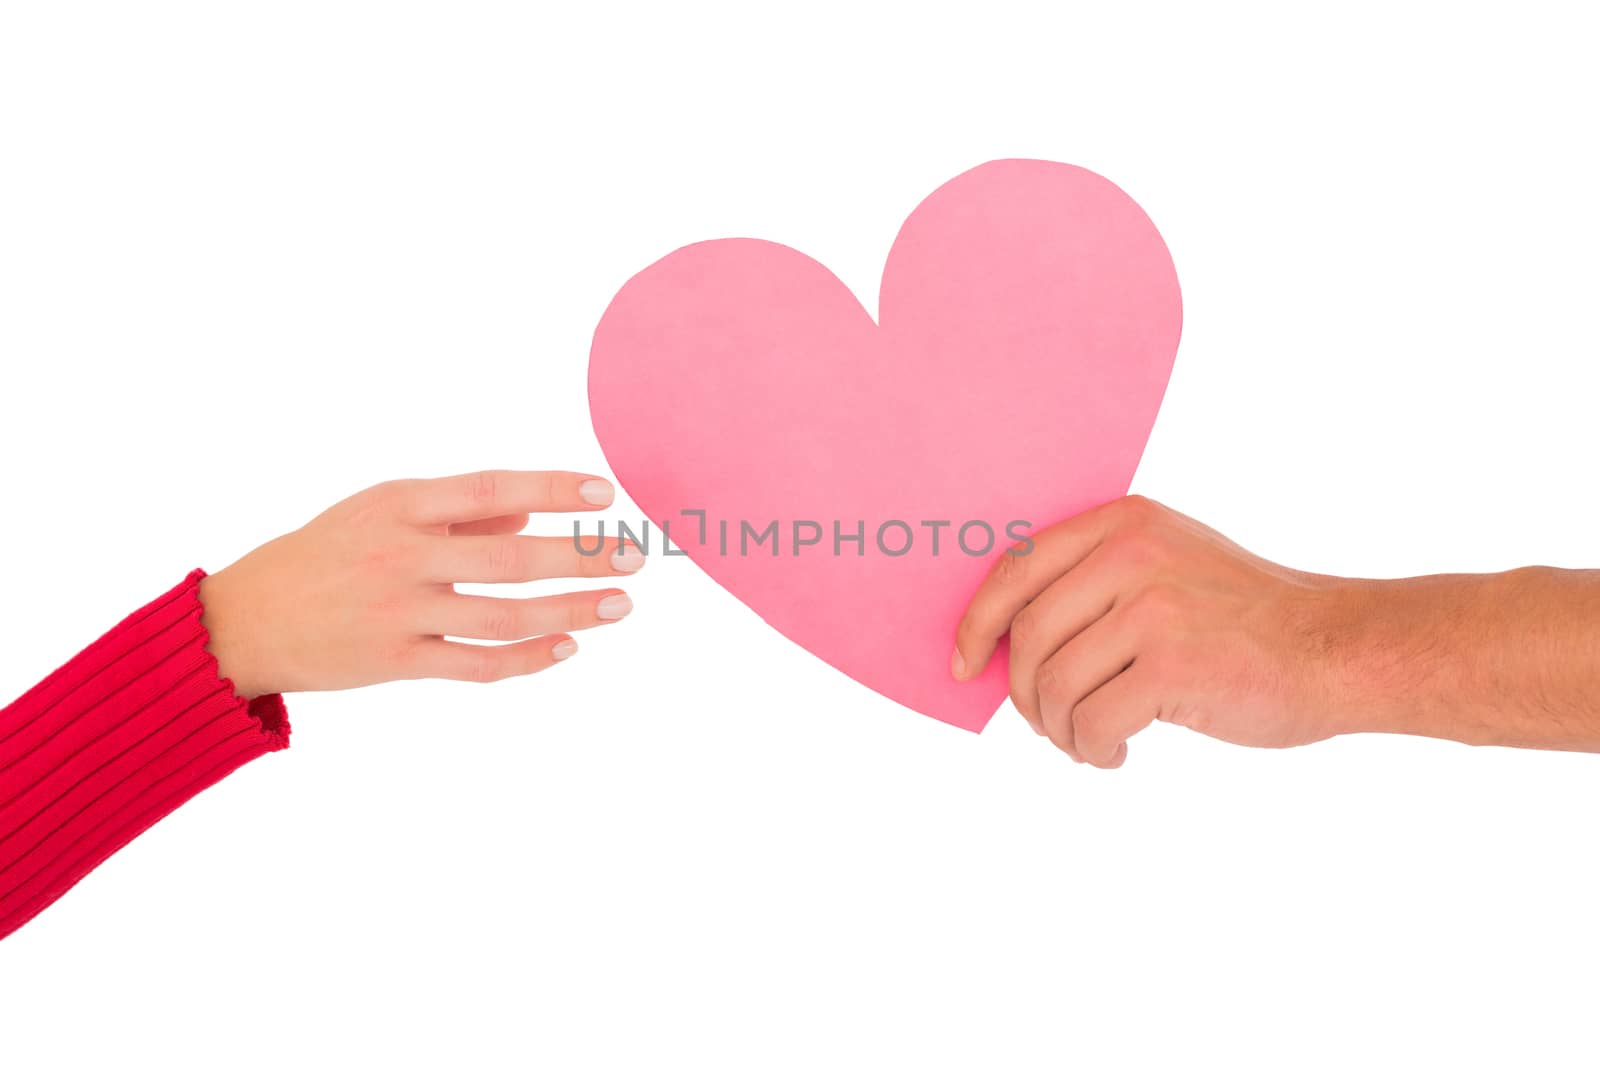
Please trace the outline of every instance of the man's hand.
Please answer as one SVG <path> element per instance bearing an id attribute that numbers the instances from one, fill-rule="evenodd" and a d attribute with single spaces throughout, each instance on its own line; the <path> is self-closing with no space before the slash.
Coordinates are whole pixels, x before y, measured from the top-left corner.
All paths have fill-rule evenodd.
<path id="1" fill-rule="evenodd" d="M 1495 575 L 1445 575 L 1394 581 L 1343 579 L 1291 570 L 1252 555 L 1196 521 L 1141 497 L 1128 497 L 1064 522 L 1039 535 L 1030 553 L 1002 556 L 972 601 L 958 629 L 951 669 L 958 679 L 974 678 L 1009 632 L 1011 699 L 1036 730 L 1077 760 L 1108 769 L 1124 763 L 1129 738 L 1158 718 L 1243 746 L 1288 747 L 1353 732 L 1404 732 L 1470 742 L 1600 751 L 1600 572 L 1532 568 Z"/>
<path id="2" fill-rule="evenodd" d="M 427 677 L 487 681 L 533 673 L 572 655 L 577 647 L 567 631 L 607 624 L 627 615 L 632 603 L 620 589 L 610 588 L 524 599 L 464 595 L 452 583 L 518 583 L 557 577 L 611 578 L 634 572 L 645 562 L 642 552 L 613 538 L 580 554 L 571 537 L 518 536 L 533 512 L 590 512 L 610 504 L 614 489 L 604 479 L 564 472 L 488 471 L 446 478 L 389 482 L 364 490 L 327 510 L 302 528 L 268 543 L 200 583 L 210 651 L 242 697 L 278 692 L 353 688 L 391 680 Z M 448 641 L 446 636 L 506 642 L 485 646 Z"/>

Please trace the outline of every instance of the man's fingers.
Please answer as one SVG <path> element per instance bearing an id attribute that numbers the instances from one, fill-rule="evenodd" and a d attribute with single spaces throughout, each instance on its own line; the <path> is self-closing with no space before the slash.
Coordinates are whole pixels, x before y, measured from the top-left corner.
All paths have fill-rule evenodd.
<path id="1" fill-rule="evenodd" d="M 1038 670 L 1036 680 L 1040 716 L 1046 733 L 1054 744 L 1077 760 L 1084 759 L 1076 741 L 1074 711 L 1079 703 L 1128 667 L 1136 659 L 1138 635 L 1128 622 L 1127 613 L 1114 611 L 1088 628 L 1049 657 Z"/>
<path id="2" fill-rule="evenodd" d="M 417 678 L 436 678 L 465 681 L 490 682 L 541 671 L 576 653 L 577 643 L 567 634 L 557 633 L 505 645 L 476 645 L 447 641 L 441 638 L 424 638 L 411 655 L 411 676 Z"/>
<path id="3" fill-rule="evenodd" d="M 609 577 L 632 573 L 644 565 L 645 557 L 635 544 L 615 538 L 582 538 L 582 551 L 571 537 L 508 536 L 432 537 L 425 554 L 425 578 L 439 583 L 504 583 L 563 577 Z"/>
<path id="4" fill-rule="evenodd" d="M 1086 763 L 1105 769 L 1120 767 L 1127 757 L 1127 740 L 1157 719 L 1159 701 L 1137 662 L 1080 700 L 1074 711 L 1072 731 L 1078 754 Z"/>
<path id="5" fill-rule="evenodd" d="M 633 609 L 631 599 L 619 589 L 609 589 L 526 599 L 442 593 L 425 607 L 419 622 L 425 633 L 461 638 L 501 641 L 516 641 L 539 635 L 602 626 L 623 618 Z"/>
<path id="6" fill-rule="evenodd" d="M 1021 555 L 1008 549 L 997 560 L 971 600 L 957 628 L 955 657 L 951 666 L 958 679 L 974 678 L 987 664 L 1000 637 L 1008 630 L 1015 615 L 1057 578 L 1082 561 L 1103 540 L 1116 518 L 1116 507 L 1107 504 L 1055 525 L 1034 537 L 1031 550 Z"/>
<path id="7" fill-rule="evenodd" d="M 1017 614 L 1011 623 L 1009 660 L 1010 690 L 1013 703 L 1038 734 L 1045 734 L 1038 703 L 1035 679 L 1041 666 L 1058 650 L 1106 614 L 1115 602 L 1116 589 L 1110 568 L 1100 564 L 1097 548 L 1081 563 L 1044 590 Z"/>
<path id="8" fill-rule="evenodd" d="M 591 475 L 570 472 L 490 470 L 442 478 L 392 483 L 404 519 L 423 526 L 459 523 L 511 514 L 593 511 L 609 505 L 615 494 L 610 482 Z"/>
<path id="9" fill-rule="evenodd" d="M 447 533 L 451 536 L 479 536 L 517 533 L 526 528 L 530 519 L 530 515 L 505 515 L 453 524 L 448 529 Z"/>

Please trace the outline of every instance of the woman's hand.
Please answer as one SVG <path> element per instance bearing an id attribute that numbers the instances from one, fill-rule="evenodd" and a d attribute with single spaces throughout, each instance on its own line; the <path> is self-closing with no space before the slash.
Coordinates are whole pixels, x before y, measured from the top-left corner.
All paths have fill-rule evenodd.
<path id="1" fill-rule="evenodd" d="M 611 504 L 614 488 L 604 479 L 567 472 L 488 471 L 440 479 L 396 481 L 373 486 L 335 505 L 298 530 L 267 543 L 200 583 L 211 652 L 242 698 L 269 693 L 354 688 L 392 680 L 431 677 L 487 682 L 541 670 L 577 652 L 568 631 L 609 624 L 630 613 L 631 599 L 617 588 L 522 599 L 464 595 L 454 591 L 453 583 L 523 582 L 553 577 L 613 577 L 638 571 L 645 558 L 636 546 L 611 538 L 598 552 L 587 540 L 581 554 L 570 537 L 518 536 L 533 512 L 590 512 Z M 475 645 L 449 641 L 445 637 L 495 640 L 503 644 Z"/>

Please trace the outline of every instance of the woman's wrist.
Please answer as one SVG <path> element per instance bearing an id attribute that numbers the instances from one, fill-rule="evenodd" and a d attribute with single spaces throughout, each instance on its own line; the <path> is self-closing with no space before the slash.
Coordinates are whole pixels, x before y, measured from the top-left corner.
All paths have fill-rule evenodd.
<path id="1" fill-rule="evenodd" d="M 251 700 L 276 690 L 265 682 L 257 666 L 257 656 L 245 624 L 246 615 L 228 569 L 203 578 L 196 591 L 203 609 L 201 622 L 208 632 L 207 650 L 217 662 L 219 675 L 232 683 L 235 693 L 242 699 Z"/>

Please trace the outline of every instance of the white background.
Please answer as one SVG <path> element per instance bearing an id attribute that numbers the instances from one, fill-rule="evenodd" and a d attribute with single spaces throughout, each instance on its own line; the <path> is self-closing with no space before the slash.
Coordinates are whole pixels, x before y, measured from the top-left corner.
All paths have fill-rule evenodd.
<path id="1" fill-rule="evenodd" d="M 604 468 L 584 401 L 588 336 L 611 294 L 634 271 L 689 240 L 742 234 L 786 241 L 824 261 L 872 307 L 881 263 L 901 219 L 935 185 L 989 157 L 1034 156 L 1085 164 L 1124 186 L 1163 229 L 1185 289 L 1185 331 L 1176 372 L 1134 488 L 1193 514 L 1254 550 L 1297 567 L 1371 576 L 1600 562 L 1596 400 L 1596 64 L 1582 6 L 1523 5 L 1480 16 L 1464 5 L 907 5 L 318 3 L 0 4 L 0 439 L 7 598 L 0 619 L 0 690 L 8 699 L 196 564 L 214 569 L 369 482 L 495 466 Z M 0 1062 L 643 1064 L 1593 1062 L 1600 954 L 1600 761 L 1368 736 L 1283 753 L 1241 750 L 1157 725 L 1115 774 L 1072 765 L 1005 708 L 982 737 L 924 720 L 855 685 L 778 637 L 685 559 L 655 559 L 631 585 L 638 610 L 549 674 L 487 688 L 433 683 L 291 698 L 294 748 L 250 765 L 145 835 L 0 948 Z"/>

